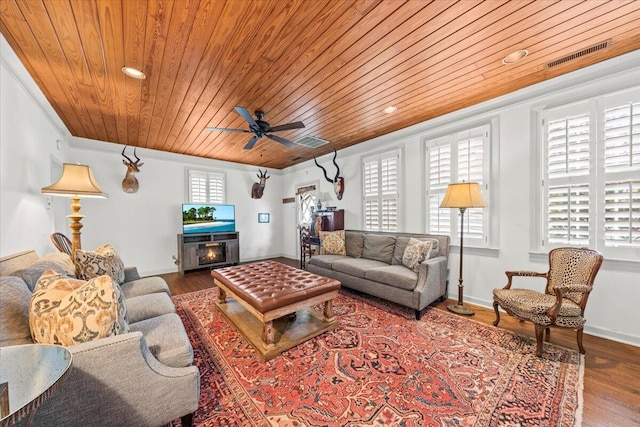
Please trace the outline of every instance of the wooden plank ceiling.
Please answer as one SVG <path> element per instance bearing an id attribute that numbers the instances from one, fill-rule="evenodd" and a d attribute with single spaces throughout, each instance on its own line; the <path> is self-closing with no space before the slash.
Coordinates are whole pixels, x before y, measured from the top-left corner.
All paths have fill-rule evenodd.
<path id="1" fill-rule="evenodd" d="M 336 0 L 317 1 L 287 0 L 1 0 L 0 5 L 0 30 L 73 135 L 102 141 L 280 169 L 340 149 L 640 48 L 640 1 L 562 1 Z M 206 126 L 248 129 L 248 124 L 233 110 L 235 105 L 266 112 L 264 119 L 273 126 L 298 121 L 304 122 L 305 128 L 280 132 L 276 135 L 291 140 L 310 135 L 330 142 L 315 149 L 299 145 L 292 149 L 264 137 L 250 151 L 243 148 L 253 134 L 207 131 Z M 609 39 L 609 47 L 550 68 L 546 63 Z M 508 53 L 525 48 L 530 54 L 519 63 L 504 66 L 501 61 Z M 135 81 L 120 71 L 124 65 L 141 69 L 148 78 Z M 393 104 L 398 109 L 387 115 L 382 109 Z"/>

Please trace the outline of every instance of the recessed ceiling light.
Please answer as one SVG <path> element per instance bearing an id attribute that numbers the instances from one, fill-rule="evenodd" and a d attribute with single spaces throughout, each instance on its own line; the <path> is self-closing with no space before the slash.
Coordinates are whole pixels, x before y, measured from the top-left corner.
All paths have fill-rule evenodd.
<path id="1" fill-rule="evenodd" d="M 397 107 L 393 106 L 387 106 L 383 111 L 388 114 L 390 114 L 396 111 L 397 111 Z"/>
<path id="2" fill-rule="evenodd" d="M 525 58 L 528 54 L 528 50 L 518 50 L 504 57 L 502 61 L 503 64 L 511 64 L 516 63 L 520 61 Z"/>
<path id="3" fill-rule="evenodd" d="M 146 78 L 146 75 L 141 71 L 137 69 L 130 67 L 128 67 L 124 66 L 126 67 L 122 67 L 122 72 L 128 76 L 141 80 Z"/>

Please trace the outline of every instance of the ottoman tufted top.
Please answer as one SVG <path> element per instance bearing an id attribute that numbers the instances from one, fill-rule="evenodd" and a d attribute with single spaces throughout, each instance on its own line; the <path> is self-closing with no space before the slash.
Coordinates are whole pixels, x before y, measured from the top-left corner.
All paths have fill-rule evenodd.
<path id="1" fill-rule="evenodd" d="M 337 280 L 321 276 L 274 261 L 259 262 L 212 270 L 211 276 L 220 282 L 237 296 L 250 304 L 261 313 L 264 313 L 329 292 L 340 289 L 341 285 Z"/>

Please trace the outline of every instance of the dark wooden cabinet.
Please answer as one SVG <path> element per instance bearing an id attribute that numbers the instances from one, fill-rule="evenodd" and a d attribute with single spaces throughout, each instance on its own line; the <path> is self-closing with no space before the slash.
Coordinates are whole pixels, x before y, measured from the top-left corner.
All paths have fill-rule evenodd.
<path id="1" fill-rule="evenodd" d="M 313 220 L 311 226 L 311 234 L 317 237 L 318 231 L 316 225 L 316 218 L 320 222 L 321 220 L 321 231 L 329 231 L 344 230 L 344 209 L 339 210 L 323 210 L 315 211 L 313 215 Z"/>

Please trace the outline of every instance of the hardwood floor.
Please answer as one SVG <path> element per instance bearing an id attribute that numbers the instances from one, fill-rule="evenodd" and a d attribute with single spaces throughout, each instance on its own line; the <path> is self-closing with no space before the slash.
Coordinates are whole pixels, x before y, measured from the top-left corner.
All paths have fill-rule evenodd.
<path id="1" fill-rule="evenodd" d="M 585 334 L 584 343 L 587 352 L 586 357 L 584 380 L 584 400 L 583 427 L 598 427 L 609 426 L 613 427 L 640 426 L 640 348 Z M 184 276 L 174 273 L 161 275 L 167 282 L 173 295 L 209 288 L 213 286 L 209 270 L 187 272 Z M 501 316 L 500 327 L 522 335 L 534 337 L 533 324 L 526 322 L 521 323 L 516 319 L 505 314 Z M 575 331 L 555 328 L 551 332 L 551 342 L 560 345 L 571 348 L 577 348 Z M 473 319 L 490 325 L 496 319 L 493 310 L 469 304 L 477 311 Z M 276 258 L 275 260 L 299 268 L 299 261 L 287 258 Z M 449 300 L 433 304 L 438 309 L 446 310 L 446 306 L 455 301 Z"/>

